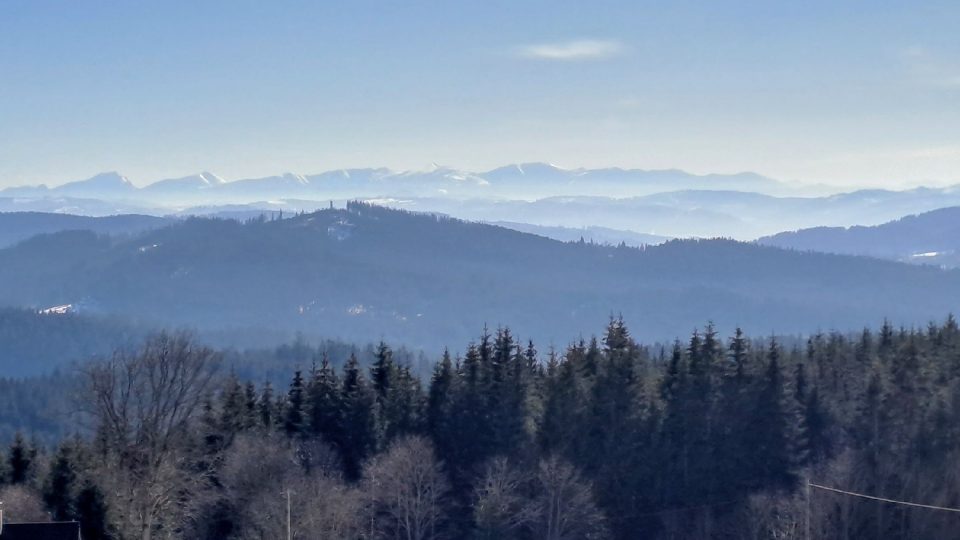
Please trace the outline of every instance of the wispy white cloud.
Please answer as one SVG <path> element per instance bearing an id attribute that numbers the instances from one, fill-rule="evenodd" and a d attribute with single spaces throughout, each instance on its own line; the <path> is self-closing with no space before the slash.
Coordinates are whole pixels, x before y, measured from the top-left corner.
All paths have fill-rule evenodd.
<path id="1" fill-rule="evenodd" d="M 559 43 L 534 44 L 523 46 L 518 49 L 518 54 L 525 58 L 555 61 L 572 61 L 605 59 L 616 55 L 622 52 L 623 47 L 619 42 L 611 40 L 602 40 L 582 39 Z"/>

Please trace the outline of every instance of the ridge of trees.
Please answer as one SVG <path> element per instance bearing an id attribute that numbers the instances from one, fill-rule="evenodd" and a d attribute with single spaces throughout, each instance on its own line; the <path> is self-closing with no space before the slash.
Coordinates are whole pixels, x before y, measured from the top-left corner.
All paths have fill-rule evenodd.
<path id="1" fill-rule="evenodd" d="M 443 354 L 426 381 L 382 342 L 367 367 L 353 355 L 338 369 L 324 356 L 292 373 L 286 388 L 224 372 L 222 355 L 180 334 L 153 335 L 137 352 L 122 352 L 84 368 L 83 405 L 91 424 L 91 436 L 64 438 L 52 453 L 18 435 L 3 456 L 3 488 L 9 520 L 39 514 L 82 521 L 85 538 L 283 538 L 289 501 L 294 538 L 760 538 L 803 538 L 808 514 L 813 537 L 918 539 L 954 537 L 954 517 L 818 492 L 807 504 L 799 487 L 807 478 L 891 498 L 955 507 L 960 499 L 960 478 L 954 465 L 960 453 L 960 330 L 953 317 L 923 329 L 896 328 L 888 323 L 852 338 L 837 333 L 812 335 L 804 345 L 785 346 L 775 338 L 753 340 L 738 331 L 724 339 L 711 325 L 668 347 L 647 347 L 635 342 L 622 319 L 612 319 L 602 337 L 576 341 L 563 350 L 542 352 L 504 328 L 485 332 L 460 355 Z"/>

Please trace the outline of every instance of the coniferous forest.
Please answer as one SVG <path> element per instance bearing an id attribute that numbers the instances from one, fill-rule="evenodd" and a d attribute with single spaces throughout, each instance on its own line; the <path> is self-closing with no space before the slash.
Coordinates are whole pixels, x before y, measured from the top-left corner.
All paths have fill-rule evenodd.
<path id="1" fill-rule="evenodd" d="M 289 521 L 291 538 L 689 539 L 824 538 L 939 539 L 957 537 L 957 514 L 866 499 L 808 486 L 808 482 L 845 491 L 944 507 L 960 506 L 960 329 L 953 317 L 923 329 L 898 328 L 888 323 L 857 335 L 815 334 L 804 342 L 743 335 L 721 336 L 709 326 L 669 346 L 637 344 L 622 319 L 612 319 L 600 338 L 575 341 L 563 350 L 541 350 L 503 328 L 484 332 L 460 354 L 445 353 L 426 374 L 382 343 L 363 364 L 355 354 L 336 367 L 320 347 L 280 385 L 244 378 L 222 355 L 183 333 L 163 333 L 76 368 L 76 432 L 49 446 L 18 432 L 3 453 L 1 494 L 9 520 L 80 520 L 84 539 L 229 538 L 284 539 Z"/>

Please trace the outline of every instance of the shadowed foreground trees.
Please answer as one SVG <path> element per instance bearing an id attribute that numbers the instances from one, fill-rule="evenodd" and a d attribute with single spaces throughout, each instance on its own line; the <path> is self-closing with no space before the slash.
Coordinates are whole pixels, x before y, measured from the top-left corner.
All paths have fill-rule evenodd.
<path id="1" fill-rule="evenodd" d="M 84 370 L 88 386 L 85 392 L 87 406 L 95 424 L 94 452 L 100 480 L 119 533 L 122 537 L 150 540 L 157 531 L 174 532 L 191 517 L 180 502 L 183 496 L 202 487 L 209 471 L 192 466 L 196 450 L 192 435 L 193 421 L 200 412 L 203 399 L 212 391 L 219 360 L 217 353 L 193 343 L 187 334 L 163 334 L 148 339 L 139 351 L 119 351 L 110 359 L 89 364 Z"/>
<path id="2" fill-rule="evenodd" d="M 960 368 L 960 332 L 953 318 L 921 330 L 884 327 L 854 336 L 815 334 L 805 341 L 751 340 L 739 332 L 724 340 L 709 325 L 684 343 L 651 347 L 636 344 L 622 320 L 612 320 L 602 339 L 580 340 L 544 357 L 506 329 L 484 333 L 459 356 L 444 354 L 427 382 L 414 378 L 412 368 L 381 343 L 367 368 L 354 357 L 335 370 L 320 351 L 294 371 L 288 389 L 217 374 L 220 357 L 181 334 L 155 335 L 140 349 L 86 365 L 84 403 L 95 428 L 89 437 L 69 438 L 51 452 L 19 436 L 4 454 L 3 487 L 27 514 L 40 508 L 46 515 L 84 521 L 84 538 L 274 539 L 286 536 L 288 499 L 293 538 L 431 539 L 435 538 L 570 539 L 616 538 L 693 539 L 803 538 L 808 507 L 799 486 L 806 479 L 852 491 L 942 506 L 960 505 Z M 955 537 L 955 516 L 819 491 L 810 498 L 810 528 L 816 538 L 938 539 Z"/>
<path id="3" fill-rule="evenodd" d="M 374 458 L 364 470 L 365 489 L 370 499 L 371 519 L 379 523 L 376 529 L 393 533 L 387 535 L 410 540 L 422 540 L 437 537 L 442 530 L 443 522 L 448 513 L 447 504 L 448 482 L 440 464 L 436 459 L 430 443 L 421 437 L 409 437 L 396 442 L 383 454 Z"/>

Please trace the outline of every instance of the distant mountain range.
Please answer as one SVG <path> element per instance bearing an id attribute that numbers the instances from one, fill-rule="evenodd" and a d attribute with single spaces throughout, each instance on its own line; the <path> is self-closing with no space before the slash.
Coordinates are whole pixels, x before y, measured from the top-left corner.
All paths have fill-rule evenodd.
<path id="1" fill-rule="evenodd" d="M 589 197 L 550 197 L 534 201 L 473 199 L 467 200 L 440 199 L 379 199 L 378 203 L 403 209 L 438 212 L 470 220 L 494 222 L 521 222 L 539 225 L 581 228 L 595 226 L 672 237 L 725 237 L 750 240 L 784 231 L 820 226 L 877 225 L 905 216 L 951 206 L 960 206 L 960 189 L 952 188 L 934 189 L 921 188 L 902 192 L 869 190 L 821 197 L 776 197 L 758 193 L 730 191 L 679 191 L 627 198 Z"/>
<path id="2" fill-rule="evenodd" d="M 214 174 L 206 172 L 183 178 L 162 180 L 138 189 L 125 177 L 115 172 L 100 174 L 89 179 L 71 182 L 52 188 L 45 186 L 10 188 L 0 191 L 0 197 L 63 197 L 133 201 L 150 204 L 214 203 L 218 204 L 289 198 L 347 198 L 393 196 L 414 197 L 500 197 L 522 199 L 533 199 L 551 195 L 587 195 L 630 196 L 687 189 L 733 190 L 769 192 L 787 192 L 790 187 L 775 180 L 752 173 L 696 175 L 679 170 L 599 169 L 565 169 L 542 163 L 512 165 L 478 173 L 440 167 L 427 171 L 398 172 L 380 168 L 337 170 L 307 176 L 289 173 L 276 176 L 227 182 Z"/>
<path id="3" fill-rule="evenodd" d="M 846 228 L 838 227 L 819 227 L 790 232 L 785 232 L 759 239 L 760 244 L 798 250 L 869 256 L 919 264 L 930 264 L 955 268 L 960 266 L 960 207 L 951 207 L 911 216 L 876 226 L 868 227 L 858 226 Z"/>
<path id="4" fill-rule="evenodd" d="M 205 331 L 243 331 L 249 339 L 299 332 L 354 341 L 384 340 L 436 350 L 442 346 L 461 347 L 484 327 L 508 324 L 524 338 L 534 338 L 540 347 L 563 346 L 570 335 L 588 335 L 602 326 L 609 316 L 622 313 L 638 338 L 662 340 L 680 336 L 712 319 L 725 334 L 739 323 L 753 334 L 806 332 L 811 328 L 854 330 L 885 316 L 905 324 L 922 324 L 959 308 L 960 272 L 859 257 L 806 253 L 726 240 L 674 241 L 641 249 L 562 242 L 498 227 L 353 203 L 348 209 L 325 210 L 281 220 L 259 219 L 247 222 L 191 218 L 129 237 L 107 237 L 80 230 L 36 236 L 0 251 L 0 305 L 40 308 L 77 304 L 91 314 L 117 315 L 141 325 L 194 326 Z"/>
<path id="5" fill-rule="evenodd" d="M 102 216 L 115 214 L 253 216 L 263 212 L 310 212 L 327 206 L 332 199 L 341 207 L 346 200 L 366 200 L 382 205 L 416 211 L 439 213 L 475 221 L 520 223 L 545 227 L 575 228 L 596 227 L 664 237 L 722 237 L 751 240 L 783 231 L 819 227 L 875 226 L 908 215 L 960 205 L 960 187 L 920 188 L 905 191 L 863 190 L 820 196 L 799 196 L 787 185 L 752 173 L 698 176 L 676 170 L 658 171 L 611 169 L 564 169 L 539 163 L 507 166 L 478 174 L 440 167 L 426 172 L 394 172 L 387 169 L 350 169 L 305 176 L 293 174 L 228 182 L 210 173 L 160 181 L 139 189 L 116 172 L 56 187 L 12 188 L 0 191 L 0 212 L 36 211 Z"/>

